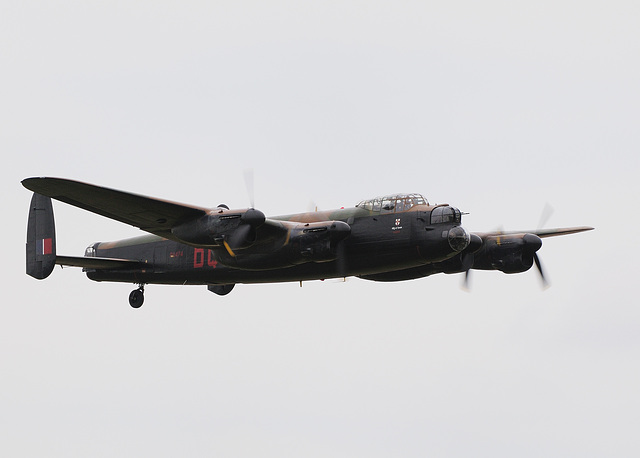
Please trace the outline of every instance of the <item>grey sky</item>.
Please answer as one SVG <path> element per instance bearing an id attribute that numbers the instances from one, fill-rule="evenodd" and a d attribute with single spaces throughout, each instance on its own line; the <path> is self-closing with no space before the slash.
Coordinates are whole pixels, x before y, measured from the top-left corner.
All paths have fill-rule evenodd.
<path id="1" fill-rule="evenodd" d="M 640 7 L 637 2 L 336 2 L 153 2 L 4 2 L 0 16 L 0 147 L 5 159 L 0 182 L 4 206 L 5 261 L 1 267 L 5 297 L 0 312 L 0 452 L 8 456 L 441 456 L 638 456 L 640 417 L 640 312 L 637 301 L 640 110 Z M 535 271 L 509 276 L 496 272 L 473 272 L 471 295 L 460 290 L 461 276 L 438 276 L 393 285 L 359 281 L 240 286 L 222 299 L 201 288 L 148 286 L 144 308 L 134 311 L 126 303 L 132 285 L 91 283 L 78 269 L 56 269 L 49 279 L 40 283 L 24 275 L 24 242 L 30 194 L 19 183 L 26 176 L 59 176 L 199 205 L 247 206 L 243 170 L 254 168 L 256 206 L 268 215 L 352 205 L 365 198 L 392 192 L 420 192 L 432 202 L 447 202 L 471 213 L 462 220 L 469 230 L 534 229 L 547 202 L 555 209 L 547 226 L 593 225 L 597 231 L 545 241 L 540 255 L 553 286 L 542 292 Z M 137 230 L 62 204 L 55 205 L 59 253 L 79 256 L 89 243 L 139 235 Z"/>

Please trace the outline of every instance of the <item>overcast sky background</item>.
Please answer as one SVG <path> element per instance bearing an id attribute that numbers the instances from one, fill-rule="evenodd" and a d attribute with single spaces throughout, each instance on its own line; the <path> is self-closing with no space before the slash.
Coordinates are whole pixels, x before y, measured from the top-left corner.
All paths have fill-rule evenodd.
<path id="1" fill-rule="evenodd" d="M 486 456 L 637 456 L 640 449 L 640 310 L 637 297 L 639 243 L 640 3 L 631 1 L 380 2 L 376 1 L 252 2 L 3 2 L 0 8 L 0 136 L 4 249 L 0 318 L 0 452 L 6 456 L 255 456 L 291 457 Z M 471 213 L 462 220 L 468 230 L 535 229 L 547 203 L 555 209 L 546 227 L 593 225 L 597 231 L 547 240 L 539 253 L 553 286 L 543 292 L 535 271 L 509 276 L 496 272 L 473 272 L 471 294 L 461 290 L 462 275 L 441 275 L 392 285 L 360 281 L 238 286 L 228 297 L 217 297 L 202 287 L 148 286 L 144 308 L 133 311 L 126 300 L 133 285 L 91 283 L 79 269 L 58 269 L 42 283 L 24 275 L 24 246 L 30 193 L 19 184 L 28 176 L 59 176 L 198 205 L 248 206 L 243 170 L 255 170 L 255 206 L 269 215 L 353 205 L 363 199 L 392 192 L 419 192 L 435 203 L 447 202 Z M 139 230 L 54 202 L 60 254 L 81 255 L 90 243 L 140 235 Z"/>

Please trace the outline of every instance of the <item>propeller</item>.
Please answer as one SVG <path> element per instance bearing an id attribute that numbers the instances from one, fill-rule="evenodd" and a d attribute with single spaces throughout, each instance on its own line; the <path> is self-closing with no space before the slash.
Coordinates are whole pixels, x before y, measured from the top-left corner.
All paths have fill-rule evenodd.
<path id="1" fill-rule="evenodd" d="M 472 269 L 467 269 L 464 273 L 464 277 L 462 286 L 461 287 L 464 291 L 469 292 L 470 292 L 469 282 L 470 278 L 470 270 Z"/>
<path id="2" fill-rule="evenodd" d="M 255 237 L 255 229 L 263 224 L 266 219 L 264 213 L 251 207 L 240 218 L 240 225 L 228 236 L 223 239 L 223 244 L 230 256 L 235 257 L 236 255 L 235 250 L 249 242 Z"/>
<path id="3" fill-rule="evenodd" d="M 550 218 L 554 212 L 554 208 L 547 202 L 544 207 L 541 213 L 541 214 L 537 228 L 537 231 L 541 230 L 547 223 Z"/>
<path id="4" fill-rule="evenodd" d="M 525 245 L 531 252 L 533 259 L 540 276 L 542 283 L 544 289 L 546 289 L 549 285 L 544 273 L 540 259 L 537 252 L 542 246 L 542 241 L 540 237 L 536 235 L 532 234 L 527 234 L 522 238 Z"/>
<path id="5" fill-rule="evenodd" d="M 551 217 L 554 212 L 554 208 L 547 202 L 546 202 L 541 214 L 537 229 L 538 233 L 547 223 Z M 542 283 L 543 289 L 547 289 L 550 285 L 544 273 L 540 259 L 535 251 L 533 254 L 533 259 L 540 276 Z M 540 246 L 542 243 L 540 240 Z"/>
<path id="6" fill-rule="evenodd" d="M 228 253 L 233 257 L 236 257 L 235 249 L 243 244 L 249 234 L 251 230 L 251 226 L 247 224 L 242 224 L 227 238 L 223 239 L 223 244 Z"/>
<path id="7" fill-rule="evenodd" d="M 536 266 L 540 275 L 541 280 L 543 285 L 543 289 L 549 288 L 549 284 L 545 276 L 543 268 L 537 253 L 533 253 L 533 259 Z"/>
<path id="8" fill-rule="evenodd" d="M 469 244 L 466 248 L 461 255 L 461 261 L 462 267 L 465 273 L 463 282 L 462 289 L 466 291 L 470 291 L 469 285 L 470 271 L 473 266 L 475 258 L 475 253 L 479 251 L 483 247 L 483 242 L 482 238 L 475 234 L 470 234 L 470 240 Z"/>
<path id="9" fill-rule="evenodd" d="M 241 223 L 231 234 L 223 239 L 223 245 L 230 256 L 235 257 L 236 255 L 235 250 L 241 247 L 255 237 L 255 229 L 260 226 L 265 222 L 266 218 L 263 212 L 255 209 L 254 174 L 253 168 L 246 168 L 243 173 L 245 185 L 249 199 L 250 207 L 241 217 Z"/>
<path id="10" fill-rule="evenodd" d="M 255 208 L 255 204 L 254 181 L 254 172 L 252 168 L 244 169 L 244 177 L 245 185 L 248 195 L 250 203 L 250 208 Z"/>

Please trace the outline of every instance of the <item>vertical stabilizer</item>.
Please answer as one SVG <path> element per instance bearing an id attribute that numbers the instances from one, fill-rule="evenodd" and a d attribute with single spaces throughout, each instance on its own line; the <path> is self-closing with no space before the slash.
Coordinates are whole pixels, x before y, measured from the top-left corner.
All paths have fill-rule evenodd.
<path id="1" fill-rule="evenodd" d="M 55 227 L 53 209 L 51 198 L 35 193 L 34 193 L 31 201 L 28 219 L 26 253 L 26 273 L 31 276 L 37 279 L 44 279 L 48 277 L 55 267 L 56 253 Z"/>

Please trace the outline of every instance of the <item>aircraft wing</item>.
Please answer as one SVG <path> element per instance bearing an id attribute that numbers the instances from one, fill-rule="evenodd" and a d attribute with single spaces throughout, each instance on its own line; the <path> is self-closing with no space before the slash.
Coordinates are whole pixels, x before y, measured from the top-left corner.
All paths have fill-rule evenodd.
<path id="1" fill-rule="evenodd" d="M 521 234 L 534 234 L 541 238 L 554 237 L 556 236 L 573 234 L 581 232 L 593 230 L 593 227 L 581 226 L 580 227 L 560 228 L 542 230 L 526 231 L 499 231 L 480 233 L 474 233 L 482 238 L 492 236 L 497 236 Z"/>
<path id="2" fill-rule="evenodd" d="M 212 216 L 211 209 L 178 203 L 62 178 L 35 177 L 26 179 L 21 182 L 26 188 L 43 197 L 57 200 L 106 217 L 137 227 L 147 232 L 169 239 L 198 246 L 210 246 L 214 243 L 209 232 L 199 221 L 204 215 L 210 215 L 214 220 L 211 224 L 219 226 L 220 238 L 224 240 L 224 245 L 231 254 L 238 247 L 243 245 L 252 225 L 257 228 L 257 238 L 254 243 L 269 243 L 278 238 L 286 239 L 294 224 L 289 222 L 266 219 L 262 213 L 253 209 L 236 211 L 232 210 L 225 213 L 219 209 Z M 105 267 L 88 265 L 94 261 L 83 259 L 81 263 L 75 258 L 66 258 L 68 265 L 92 268 L 124 268 L 112 263 Z M 61 258 L 56 258 L 55 263 L 60 264 Z"/>
<path id="3" fill-rule="evenodd" d="M 151 233 L 164 237 L 171 238 L 171 228 L 184 222 L 203 216 L 209 209 L 154 198 L 67 179 L 42 177 L 38 178 L 29 178 L 22 181 L 23 186 L 34 192 L 109 218 L 134 226 Z"/>

